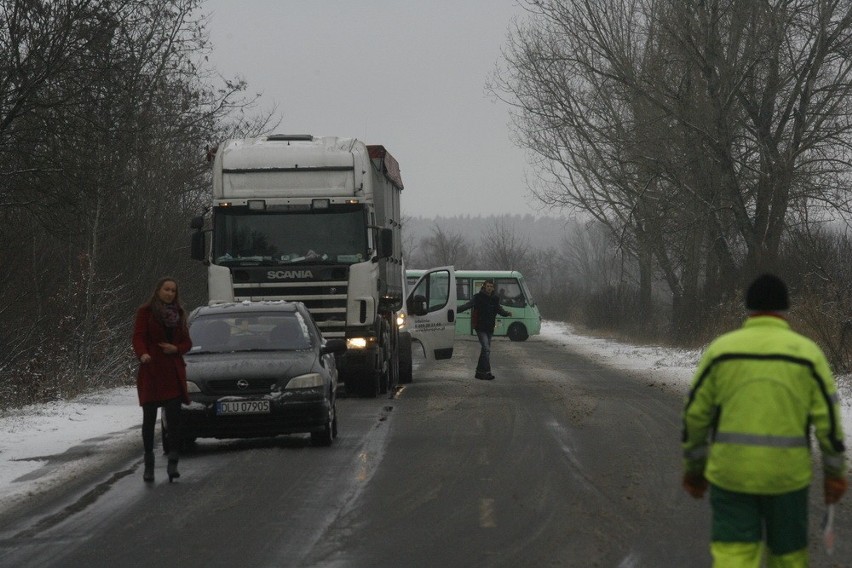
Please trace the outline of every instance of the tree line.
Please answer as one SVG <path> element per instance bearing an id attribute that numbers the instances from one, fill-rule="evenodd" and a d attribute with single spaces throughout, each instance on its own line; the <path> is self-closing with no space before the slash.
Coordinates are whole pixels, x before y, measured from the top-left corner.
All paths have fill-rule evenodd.
<path id="1" fill-rule="evenodd" d="M 527 16 L 514 23 L 488 89 L 511 106 L 515 138 L 533 157 L 537 178 L 532 189 L 540 202 L 590 216 L 617 247 L 623 277 L 609 290 L 610 300 L 602 303 L 641 322 L 658 320 L 667 337 L 699 341 L 739 315 L 741 290 L 758 272 L 773 271 L 787 279 L 797 305 L 791 315 L 827 348 L 836 364 L 849 369 L 849 316 L 852 299 L 848 227 L 852 194 L 849 190 L 852 126 L 852 2 L 848 0 L 700 0 L 522 0 Z"/>
<path id="2" fill-rule="evenodd" d="M 210 183 L 204 148 L 231 134 L 261 130 L 269 117 L 246 118 L 240 111 L 252 108 L 255 100 L 246 96 L 243 80 L 222 78 L 204 64 L 209 45 L 198 0 L 2 0 L 0 6 L 0 257 L 3 269 L 0 278 L 0 407 L 65 396 L 115 382 L 117 377 L 128 376 L 133 361 L 128 348 L 134 308 L 150 298 L 156 278 L 171 274 L 181 283 L 183 299 L 191 306 L 200 302 L 206 289 L 201 268 L 188 261 L 188 220 L 207 204 Z"/>
<path id="3" fill-rule="evenodd" d="M 562 237 L 552 245 L 537 243 L 513 217 L 496 218 L 473 240 L 438 222 L 423 236 L 407 237 L 406 252 L 411 268 L 450 264 L 465 268 L 516 268 L 527 274 L 546 317 L 570 319 L 592 327 L 672 341 L 699 343 L 741 318 L 741 289 L 755 274 L 768 269 L 786 277 L 794 297 L 793 319 L 824 346 L 838 369 L 849 370 L 852 294 L 849 173 L 852 120 L 852 0 L 520 0 L 528 15 L 515 23 L 487 88 L 511 107 L 515 140 L 533 156 L 533 193 L 543 206 L 571 214 Z M 210 184 L 207 149 L 225 138 L 256 135 L 273 130 L 273 111 L 259 114 L 242 78 L 222 78 L 205 60 L 210 48 L 200 0 L 0 0 L 0 279 L 0 408 L 75 394 L 133 376 L 129 340 L 133 310 L 152 294 L 154 281 L 165 274 L 177 278 L 186 305 L 203 304 L 206 291 L 204 266 L 188 261 L 189 220 L 207 206 Z"/>

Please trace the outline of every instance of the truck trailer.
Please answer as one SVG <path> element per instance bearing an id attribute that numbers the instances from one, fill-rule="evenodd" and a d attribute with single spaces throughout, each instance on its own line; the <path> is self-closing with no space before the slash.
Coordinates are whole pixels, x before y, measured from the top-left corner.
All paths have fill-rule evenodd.
<path id="1" fill-rule="evenodd" d="M 409 344 L 419 342 L 427 359 L 449 358 L 452 354 L 456 291 L 452 266 L 429 270 L 422 285 L 412 286 L 412 298 L 403 297 L 406 289 L 402 248 L 400 198 L 404 187 L 398 162 L 382 145 L 367 145 L 358 139 L 277 134 L 251 139 L 230 139 L 213 150 L 213 200 L 207 213 L 193 220 L 192 257 L 207 263 L 209 302 L 287 300 L 304 302 L 325 337 L 345 338 L 348 351 L 338 360 L 339 374 L 348 392 L 373 397 L 410 378 L 405 370 L 411 368 Z M 407 319 L 401 332 L 398 322 Z M 404 374 L 400 378 L 400 358 Z"/>

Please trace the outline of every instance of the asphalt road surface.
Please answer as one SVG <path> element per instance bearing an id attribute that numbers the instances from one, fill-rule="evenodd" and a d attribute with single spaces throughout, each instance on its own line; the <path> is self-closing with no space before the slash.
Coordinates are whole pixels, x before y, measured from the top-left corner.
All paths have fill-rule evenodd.
<path id="1" fill-rule="evenodd" d="M 304 435 L 255 440 L 201 440 L 181 461 L 182 478 L 169 485 L 165 473 L 165 458 L 158 456 L 156 484 L 146 486 L 141 479 L 141 453 L 135 444 L 116 452 L 109 466 L 86 474 L 19 510 L 0 512 L 0 566 L 77 567 L 411 567 L 559 567 L 672 568 L 708 566 L 709 504 L 691 499 L 681 490 L 679 447 L 681 395 L 654 384 L 653 378 L 615 372 L 538 337 L 522 343 L 494 340 L 493 353 L 494 382 L 472 378 L 479 345 L 471 338 L 462 338 L 451 361 L 416 365 L 414 382 L 385 399 L 346 398 L 339 401 L 340 436 L 330 448 L 313 448 Z M 831 558 L 821 550 L 816 517 L 812 519 L 812 567 L 852 567 L 852 526 L 847 502 L 838 509 L 838 540 Z M 812 518 L 822 510 L 814 494 Z"/>

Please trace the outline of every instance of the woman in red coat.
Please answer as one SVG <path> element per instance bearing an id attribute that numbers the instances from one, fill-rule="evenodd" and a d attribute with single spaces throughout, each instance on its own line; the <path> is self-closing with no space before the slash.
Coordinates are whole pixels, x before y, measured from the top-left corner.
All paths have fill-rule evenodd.
<path id="1" fill-rule="evenodd" d="M 180 476 L 177 470 L 180 435 L 180 406 L 182 402 L 189 403 L 186 380 L 185 364 L 182 355 L 190 350 L 191 342 L 188 331 L 185 311 L 180 304 L 177 283 L 173 278 L 162 278 L 157 283 L 151 299 L 137 310 L 133 338 L 133 349 L 140 363 L 137 379 L 137 388 L 140 405 L 143 409 L 143 422 L 142 431 L 145 467 L 143 477 L 146 482 L 154 481 L 154 432 L 158 408 L 162 406 L 168 425 L 168 445 L 169 449 L 167 473 L 170 481 Z"/>

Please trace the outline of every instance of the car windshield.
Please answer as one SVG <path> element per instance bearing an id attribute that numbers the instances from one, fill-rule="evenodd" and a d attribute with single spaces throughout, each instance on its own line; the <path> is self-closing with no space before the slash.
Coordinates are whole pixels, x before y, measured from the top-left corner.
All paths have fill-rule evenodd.
<path id="1" fill-rule="evenodd" d="M 308 324 L 300 313 L 277 312 L 261 314 L 219 314 L 203 315 L 194 319 L 190 324 L 190 335 L 193 345 L 189 354 L 227 352 L 285 350 L 298 350 L 311 348 L 312 342 Z"/>

